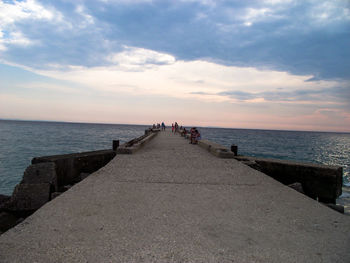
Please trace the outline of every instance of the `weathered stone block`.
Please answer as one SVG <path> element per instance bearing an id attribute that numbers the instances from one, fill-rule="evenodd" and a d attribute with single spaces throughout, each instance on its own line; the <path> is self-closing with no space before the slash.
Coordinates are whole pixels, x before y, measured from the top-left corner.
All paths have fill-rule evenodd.
<path id="1" fill-rule="evenodd" d="M 301 183 L 298 182 L 288 185 L 289 187 L 303 194 L 305 194 Z"/>
<path id="2" fill-rule="evenodd" d="M 0 194 L 0 208 L 1 206 L 1 205 L 5 203 L 11 199 L 11 196 L 4 195 Z"/>
<path id="3" fill-rule="evenodd" d="M 32 159 L 32 164 L 47 162 L 52 162 L 56 164 L 56 170 L 58 186 L 59 188 L 65 185 L 75 183 L 77 179 L 80 175 L 80 173 L 92 173 L 96 171 L 107 164 L 111 160 L 116 156 L 116 152 L 112 150 L 104 150 L 71 154 L 58 155 L 50 156 L 37 157 Z"/>
<path id="4" fill-rule="evenodd" d="M 142 146 L 148 142 L 158 134 L 156 133 L 152 132 L 145 135 L 141 136 L 121 145 L 121 146 L 117 148 L 117 153 L 120 154 L 132 154 L 139 150 Z"/>
<path id="5" fill-rule="evenodd" d="M 87 178 L 90 174 L 91 173 L 81 173 L 80 176 L 81 180 L 83 180 Z"/>
<path id="6" fill-rule="evenodd" d="M 242 156 L 238 156 L 234 158 L 242 162 L 253 161 L 258 164 L 260 171 L 270 176 L 280 182 L 286 185 L 292 184 L 299 181 L 302 185 L 303 190 L 306 195 L 314 199 L 318 199 L 320 202 L 336 204 L 336 199 L 342 194 L 342 173 L 343 175 L 342 167 L 316 164 L 302 163 L 290 161 Z"/>
<path id="7" fill-rule="evenodd" d="M 198 143 L 199 146 L 204 149 L 208 151 L 215 156 L 216 156 L 220 158 L 234 158 L 234 153 L 231 152 L 225 147 L 216 143 L 206 140 L 199 140 Z"/>
<path id="8" fill-rule="evenodd" d="M 233 152 L 236 157 L 238 154 L 238 146 L 234 145 L 231 145 L 231 152 Z"/>
<path id="9" fill-rule="evenodd" d="M 11 196 L 4 195 L 0 195 L 0 212 L 5 211 L 6 211 L 11 199 Z"/>
<path id="10" fill-rule="evenodd" d="M 248 166 L 256 170 L 261 171 L 261 167 L 254 161 L 246 160 L 248 161 L 243 161 L 241 162 Z"/>
<path id="11" fill-rule="evenodd" d="M 21 183 L 24 184 L 35 184 L 48 183 L 52 186 L 54 191 L 57 191 L 58 187 L 57 182 L 56 167 L 55 163 L 51 162 L 47 162 L 43 163 L 40 163 L 31 165 L 27 167 L 24 173 L 23 178 Z"/>
<path id="12" fill-rule="evenodd" d="M 113 144 L 112 147 L 113 151 L 116 151 L 120 144 L 120 141 L 118 140 L 113 140 Z"/>
<path id="13" fill-rule="evenodd" d="M 11 205 L 7 208 L 12 211 L 31 211 L 39 209 L 43 205 L 50 200 L 50 183 L 43 183 L 41 184 L 18 184 L 15 188 L 12 195 L 11 200 Z"/>
<path id="14" fill-rule="evenodd" d="M 1 212 L 0 215 L 0 234 L 15 226 L 17 224 L 18 220 L 19 219 L 15 216 L 9 213 L 5 212 Z"/>
<path id="15" fill-rule="evenodd" d="M 53 192 L 51 195 L 51 200 L 55 199 L 57 197 L 63 193 L 61 192 Z"/>
<path id="16" fill-rule="evenodd" d="M 220 158 L 231 158 L 231 160 L 234 156 L 234 153 L 230 152 L 225 149 L 220 149 L 216 151 L 216 156 Z"/>
<path id="17" fill-rule="evenodd" d="M 74 185 L 66 185 L 64 186 L 63 186 L 61 190 L 63 190 L 63 192 L 67 191 Z"/>
<path id="18" fill-rule="evenodd" d="M 330 203 L 329 203 L 325 204 L 325 205 L 334 210 L 340 213 L 344 214 L 344 206 Z"/>

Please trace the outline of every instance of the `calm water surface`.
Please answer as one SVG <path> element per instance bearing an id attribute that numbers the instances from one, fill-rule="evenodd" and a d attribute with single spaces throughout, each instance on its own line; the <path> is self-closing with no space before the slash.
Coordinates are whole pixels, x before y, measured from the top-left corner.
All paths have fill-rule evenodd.
<path id="1" fill-rule="evenodd" d="M 349 175 L 350 169 L 350 133 L 337 133 L 315 132 L 289 131 L 252 130 L 240 129 L 233 129 L 201 128 L 202 138 L 207 138 L 228 147 L 232 144 L 238 145 L 238 150 L 240 155 L 244 155 L 267 158 L 272 158 L 322 164 L 343 166 L 344 174 L 344 183 L 349 185 L 350 179 Z"/>
<path id="2" fill-rule="evenodd" d="M 33 157 L 71 153 L 89 151 L 112 148 L 112 140 L 118 140 L 122 143 L 144 134 L 144 130 L 149 127 L 138 125 L 125 125 L 93 124 L 46 122 L 18 121 L 8 121 L 0 120 L 0 194 L 4 194 L 11 195 L 14 187 L 22 178 L 25 168 L 30 165 Z"/>
<path id="3" fill-rule="evenodd" d="M 266 158 L 272 158 L 330 165 L 335 165 L 343 167 L 343 193 L 340 197 L 337 202 L 345 207 L 345 212 L 350 215 L 350 133 L 305 132 L 299 131 L 280 131 L 258 130 L 234 129 L 210 128 L 200 128 L 202 137 L 216 142 L 229 147 L 233 144 L 238 145 L 238 154 Z"/>

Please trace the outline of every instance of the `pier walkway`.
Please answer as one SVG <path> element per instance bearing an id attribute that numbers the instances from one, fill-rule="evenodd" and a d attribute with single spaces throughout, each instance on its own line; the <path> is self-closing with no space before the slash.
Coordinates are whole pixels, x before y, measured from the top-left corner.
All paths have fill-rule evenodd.
<path id="1" fill-rule="evenodd" d="M 118 155 L 107 165 L 52 201 L 45 205 L 19 225 L 0 236 L 0 262 L 215 262 L 350 262 L 350 217 L 338 213 L 311 199 L 275 181 L 269 177 L 235 160 L 217 158 L 198 146 L 189 144 L 185 139 L 168 131 L 161 132 L 139 151 L 131 155 Z"/>

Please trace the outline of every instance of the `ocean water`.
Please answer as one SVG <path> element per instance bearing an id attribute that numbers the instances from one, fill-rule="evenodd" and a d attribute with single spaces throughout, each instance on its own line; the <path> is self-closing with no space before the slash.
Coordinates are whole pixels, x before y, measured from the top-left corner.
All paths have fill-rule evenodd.
<path id="1" fill-rule="evenodd" d="M 350 187 L 350 133 L 311 132 L 295 131 L 258 130 L 240 129 L 206 128 L 200 128 L 202 137 L 216 142 L 229 148 L 233 144 L 238 146 L 238 154 L 243 155 L 266 158 L 271 158 L 321 164 L 343 166 L 343 184 Z"/>
<path id="2" fill-rule="evenodd" d="M 11 195 L 14 187 L 22 178 L 25 168 L 29 165 L 33 157 L 80 152 L 112 148 L 112 140 L 119 140 L 123 143 L 136 137 L 143 135 L 148 126 L 134 125 L 93 124 L 25 121 L 14 121 L 0 120 L 0 194 Z M 343 166 L 344 174 L 344 198 L 350 198 L 350 133 L 335 133 L 313 132 L 257 130 L 241 129 L 207 128 L 199 128 L 203 139 L 208 139 L 229 147 L 233 144 L 238 145 L 238 153 L 242 155 L 300 161 L 304 162 Z"/>
<path id="3" fill-rule="evenodd" d="M 203 139 L 207 139 L 216 142 L 229 148 L 233 144 L 238 146 L 238 154 L 242 155 L 266 158 L 270 158 L 328 165 L 334 165 L 343 167 L 343 193 L 336 202 L 344 206 L 346 214 L 350 215 L 350 133 L 309 132 L 297 131 L 256 130 L 240 129 L 205 128 L 199 128 Z"/>
<path id="4" fill-rule="evenodd" d="M 24 171 L 31 163 L 33 157 L 61 154 L 90 151 L 112 148 L 112 140 L 118 140 L 122 143 L 144 134 L 145 129 L 149 126 L 135 125 L 90 124 L 78 123 L 44 122 L 28 121 L 14 121 L 0 120 L 0 194 L 11 195 L 15 185 L 21 181 Z"/>

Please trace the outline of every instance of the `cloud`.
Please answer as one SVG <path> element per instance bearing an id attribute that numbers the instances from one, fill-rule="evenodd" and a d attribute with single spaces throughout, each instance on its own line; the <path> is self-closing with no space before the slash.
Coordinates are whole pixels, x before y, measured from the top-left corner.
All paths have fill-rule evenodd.
<path id="1" fill-rule="evenodd" d="M 9 47 L 13 46 L 17 46 L 21 48 L 36 44 L 37 45 L 40 43 L 41 39 L 31 39 L 28 35 L 24 33 L 22 26 L 28 23 L 35 23 L 44 21 L 53 22 L 62 21 L 62 14 L 53 8 L 46 8 L 34 0 L 28 0 L 26 1 L 15 1 L 11 3 L 0 1 L 0 51 L 6 51 Z"/>
<path id="2" fill-rule="evenodd" d="M 314 104 L 314 103 L 326 105 L 328 104 L 339 105 L 347 105 L 348 108 L 350 105 L 348 98 L 350 98 L 350 94 L 349 88 L 345 85 L 342 87 L 338 87 L 326 88 L 322 85 L 319 87 L 315 86 L 310 89 L 303 88 L 299 88 L 291 91 L 281 90 L 257 92 L 245 92 L 236 90 L 217 93 L 217 95 L 224 96 L 242 101 L 247 101 L 247 102 L 259 99 L 260 101 L 269 102 L 287 103 L 300 104 Z"/>
<path id="3" fill-rule="evenodd" d="M 0 34 L 0 51 L 2 50 L 4 51 L 8 48 L 5 46 L 11 45 L 25 47 L 32 45 L 36 42 L 25 37 L 22 33 L 23 32 L 17 32 L 13 31 L 15 32 L 10 32 L 6 38 L 4 38 L 4 35 L 1 31 Z"/>
<path id="4" fill-rule="evenodd" d="M 75 10 L 77 14 L 78 13 L 83 19 L 83 23 L 82 21 L 79 26 L 81 28 L 89 27 L 87 26 L 94 24 L 94 18 L 89 14 L 88 13 L 84 5 L 78 5 Z"/>
<path id="5" fill-rule="evenodd" d="M 310 75 L 303 76 L 293 75 L 286 72 L 227 66 L 201 60 L 189 61 L 177 60 L 170 55 L 150 50 L 125 46 L 122 52 L 109 54 L 106 58 L 111 62 L 109 66 L 90 67 L 72 66 L 62 66 L 56 65 L 49 70 L 32 70 L 42 75 L 52 78 L 79 84 L 101 92 L 110 92 L 116 94 L 149 94 L 186 99 L 194 99 L 209 102 L 254 103 L 278 103 L 336 105 L 346 108 L 350 103 L 345 98 L 349 97 L 349 81 L 309 81 Z"/>
<path id="6" fill-rule="evenodd" d="M 262 68 L 302 75 L 311 75 L 318 79 L 326 79 L 337 78 L 350 79 L 350 75 L 346 69 L 350 67 L 350 52 L 348 48 L 350 13 L 346 1 L 279 1 L 275 0 L 263 1 L 213 1 L 209 0 L 197 1 L 193 0 L 173 1 L 144 0 L 132 1 L 118 0 L 112 1 L 84 1 L 72 2 L 62 1 L 40 2 L 32 0 L 0 3 L 0 49 L 5 60 L 35 68 L 43 68 L 50 64 L 63 64 L 87 67 L 108 66 L 113 61 L 113 57 L 108 60 L 100 59 L 108 54 L 118 54 L 122 51 L 127 52 L 123 47 L 127 46 L 156 51 L 184 61 L 199 60 L 213 61 L 227 65 Z M 13 33 L 21 34 L 20 41 L 14 41 Z M 40 47 L 40 56 L 37 55 Z"/>
<path id="7" fill-rule="evenodd" d="M 189 94 L 198 95 L 214 95 L 216 94 L 206 92 L 198 91 L 196 92 L 189 92 Z"/>
<path id="8" fill-rule="evenodd" d="M 216 94 L 222 96 L 227 96 L 227 97 L 236 99 L 240 101 L 248 101 L 253 99 L 262 98 L 264 97 L 261 94 L 257 93 L 252 93 L 241 91 L 224 91 L 226 92 L 221 92 Z"/>
<path id="9" fill-rule="evenodd" d="M 131 5 L 143 3 L 151 3 L 155 1 L 153 0 L 98 0 L 101 2 L 111 4 L 120 4 Z"/>
<path id="10" fill-rule="evenodd" d="M 242 19 L 245 26 L 251 26 L 254 24 L 252 23 L 258 22 L 263 20 L 268 19 L 273 16 L 272 10 L 269 8 L 262 8 L 258 9 L 254 8 L 247 8 L 244 15 L 240 18 Z"/>
<path id="11" fill-rule="evenodd" d="M 54 19 L 55 15 L 53 12 L 45 8 L 34 0 L 29 0 L 25 1 L 14 1 L 13 4 L 0 1 L 0 26 L 3 27 L 7 25 L 12 25 L 19 21 L 24 20 L 50 20 Z"/>
<path id="12" fill-rule="evenodd" d="M 191 125 L 254 128 L 346 131 L 350 123 L 349 90 L 343 81 L 307 81 L 311 76 L 297 76 L 282 72 L 227 66 L 205 61 L 185 61 L 177 60 L 171 64 L 156 65 L 139 71 L 127 71 L 115 65 L 100 67 L 82 67 L 62 65 L 55 65 L 54 69 L 44 71 L 31 69 L 34 73 L 21 74 L 25 78 L 11 79 L 19 69 L 15 67 L 8 69 L 6 65 L 0 68 L 1 82 L 0 95 L 1 117 L 14 118 L 123 123 L 152 123 L 161 118 L 168 123 L 176 119 Z"/>
<path id="13" fill-rule="evenodd" d="M 175 63 L 175 59 L 173 56 L 166 54 L 154 51 L 141 48 L 130 47 L 124 46 L 122 52 L 115 53 L 111 54 L 107 57 L 107 61 L 110 61 L 111 63 L 121 67 L 122 69 L 131 70 L 143 70 L 150 67 L 158 65 L 169 65 Z"/>
<path id="14" fill-rule="evenodd" d="M 180 0 L 181 2 L 186 3 L 194 3 L 206 6 L 212 7 L 216 6 L 217 2 L 221 2 L 220 1 L 210 0 Z"/>
<path id="15" fill-rule="evenodd" d="M 331 24 L 343 21 L 350 21 L 350 19 L 349 2 L 346 6 L 340 4 L 342 3 L 338 1 L 313 1 L 313 7 L 310 9 L 309 14 L 312 19 L 311 18 L 312 23 L 315 23 L 320 25 L 321 26 L 328 25 L 326 24 Z"/>

